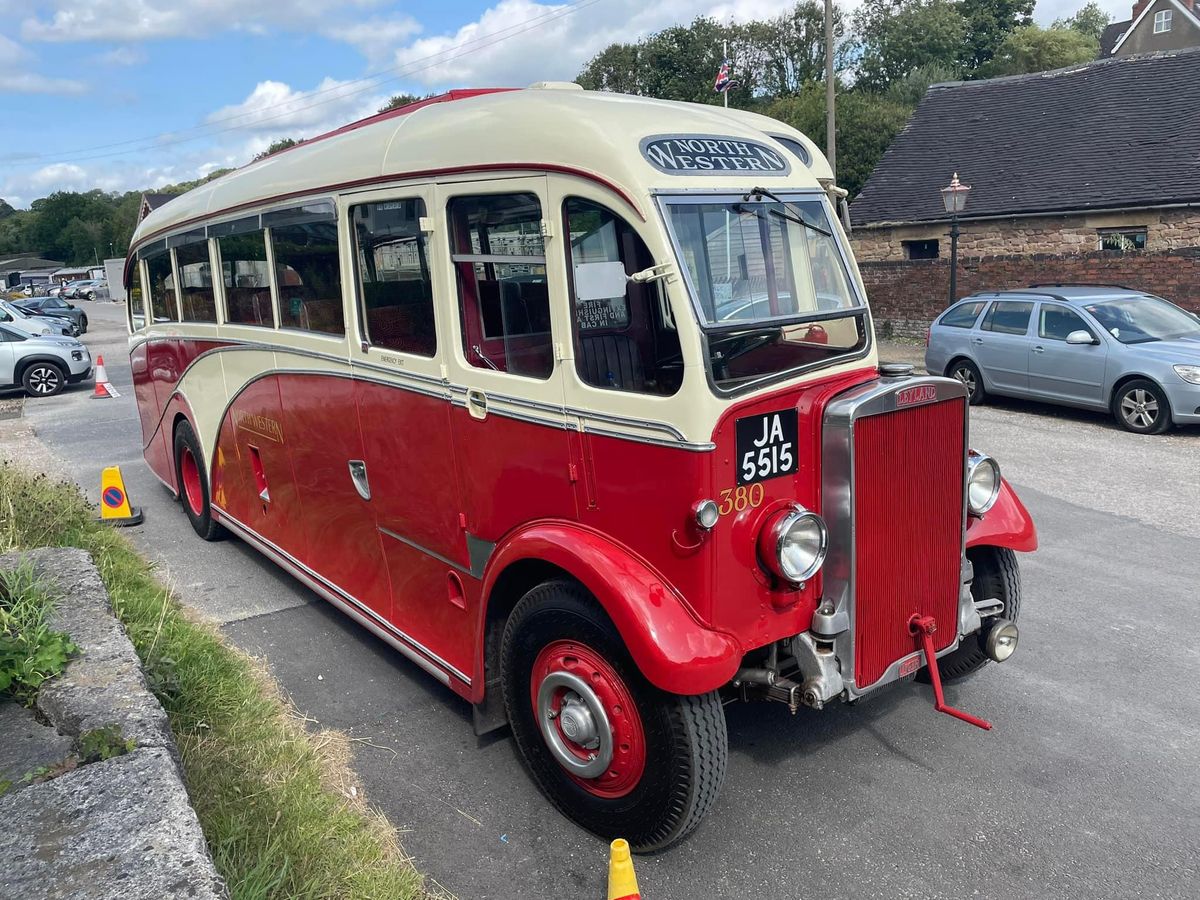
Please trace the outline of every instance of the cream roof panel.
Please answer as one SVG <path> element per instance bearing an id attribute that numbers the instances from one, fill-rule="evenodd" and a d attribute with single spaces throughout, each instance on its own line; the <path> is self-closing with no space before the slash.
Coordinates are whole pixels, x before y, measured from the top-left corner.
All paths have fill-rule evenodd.
<path id="1" fill-rule="evenodd" d="M 816 188 L 832 175 L 820 150 L 802 133 L 766 116 L 709 105 L 680 103 L 604 92 L 565 90 L 554 84 L 524 90 L 487 94 L 426 106 L 410 113 L 312 141 L 244 167 L 177 198 L 149 214 L 135 232 L 133 242 L 201 217 L 264 203 L 284 195 L 296 195 L 383 177 L 444 168 L 526 164 L 570 167 L 592 173 L 629 193 L 647 214 L 646 198 L 656 190 L 746 188 L 760 184 L 773 189 Z M 711 175 L 662 174 L 643 158 L 639 142 L 652 135 L 707 135 L 756 140 L 778 149 L 791 165 L 790 172 L 733 172 Z M 768 135 L 781 134 L 803 142 L 814 159 L 808 169 Z"/>

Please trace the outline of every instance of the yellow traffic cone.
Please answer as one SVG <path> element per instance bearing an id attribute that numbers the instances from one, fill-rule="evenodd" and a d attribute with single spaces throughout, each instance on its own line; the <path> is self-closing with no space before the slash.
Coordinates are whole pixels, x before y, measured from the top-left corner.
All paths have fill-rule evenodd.
<path id="1" fill-rule="evenodd" d="M 119 466 L 111 466 L 102 470 L 101 487 L 101 522 L 117 526 L 129 526 L 141 524 L 144 519 L 140 508 L 133 508 L 130 504 L 125 488 Z"/>
<path id="2" fill-rule="evenodd" d="M 608 900 L 641 900 L 631 856 L 630 846 L 625 839 L 616 839 L 611 844 L 608 883 Z"/>

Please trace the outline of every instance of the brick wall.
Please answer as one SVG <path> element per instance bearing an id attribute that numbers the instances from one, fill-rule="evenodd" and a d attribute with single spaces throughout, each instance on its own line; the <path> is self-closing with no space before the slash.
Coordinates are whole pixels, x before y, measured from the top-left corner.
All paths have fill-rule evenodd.
<path id="1" fill-rule="evenodd" d="M 1200 246 L 1156 252 L 1134 252 L 1096 251 L 1072 255 L 1039 254 L 960 258 L 957 287 L 959 297 L 978 291 L 1026 287 L 1034 283 L 1068 282 L 1117 284 L 1158 294 L 1194 312 L 1200 312 Z M 877 332 L 883 336 L 920 337 L 933 318 L 948 304 L 949 262 L 945 259 L 895 262 L 860 262 L 860 268 L 872 308 Z"/>

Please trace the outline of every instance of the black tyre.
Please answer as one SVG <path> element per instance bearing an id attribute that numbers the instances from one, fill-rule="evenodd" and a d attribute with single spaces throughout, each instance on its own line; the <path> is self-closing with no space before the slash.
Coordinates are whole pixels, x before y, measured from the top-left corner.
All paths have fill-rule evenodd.
<path id="1" fill-rule="evenodd" d="M 94 301 L 96 295 L 94 291 L 88 291 L 85 296 L 88 301 Z"/>
<path id="2" fill-rule="evenodd" d="M 194 530 L 204 540 L 213 541 L 224 538 L 225 529 L 213 520 L 209 498 L 209 489 L 201 450 L 193 429 L 187 421 L 182 421 L 176 429 L 174 451 L 177 479 L 181 504 Z"/>
<path id="3" fill-rule="evenodd" d="M 659 851 L 683 839 L 697 826 L 718 795 L 726 767 L 728 743 L 724 714 L 716 691 L 700 696 L 677 696 L 656 689 L 638 671 L 610 620 L 583 586 L 569 580 L 541 583 L 522 598 L 506 624 L 501 650 L 505 705 L 519 754 L 537 785 L 560 812 L 588 830 L 609 839 L 624 837 L 639 852 Z"/>
<path id="4" fill-rule="evenodd" d="M 50 397 L 61 393 L 66 383 L 66 374 L 62 367 L 54 363 L 39 361 L 32 364 L 26 368 L 22 376 L 22 385 L 27 394 L 36 397 Z"/>
<path id="5" fill-rule="evenodd" d="M 977 405 L 983 403 L 986 398 L 986 392 L 981 374 L 976 365 L 968 359 L 961 358 L 952 362 L 947 368 L 946 375 L 962 382 L 967 389 L 969 405 Z"/>
<path id="6" fill-rule="evenodd" d="M 1172 423 L 1169 402 L 1165 394 L 1158 385 L 1148 379 L 1136 379 L 1122 385 L 1114 394 L 1112 402 L 1112 412 L 1119 425 L 1128 431 L 1140 434 L 1160 434 L 1168 430 Z"/>
<path id="7" fill-rule="evenodd" d="M 999 599 L 1005 607 L 997 615 L 1015 622 L 1019 618 L 1021 587 L 1020 574 L 1015 554 L 1011 549 L 995 547 L 979 547 L 966 551 L 974 569 L 971 591 L 974 600 Z M 957 650 L 938 659 L 941 680 L 946 683 L 962 679 L 976 672 L 991 660 L 984 651 L 987 630 L 994 617 L 990 616 L 984 619 L 984 626 L 977 634 L 967 636 Z M 919 680 L 928 681 L 928 669 L 922 669 Z"/>
<path id="8" fill-rule="evenodd" d="M 88 332 L 88 320 L 86 316 L 81 317 L 80 326 L 80 334 Z"/>

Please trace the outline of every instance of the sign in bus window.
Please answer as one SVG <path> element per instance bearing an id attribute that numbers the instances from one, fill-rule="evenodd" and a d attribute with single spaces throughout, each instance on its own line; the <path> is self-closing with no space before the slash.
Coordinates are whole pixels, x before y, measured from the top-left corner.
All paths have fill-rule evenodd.
<path id="1" fill-rule="evenodd" d="M 449 217 L 452 224 L 451 251 L 458 279 L 463 327 L 464 354 L 471 365 L 541 379 L 549 378 L 554 366 L 541 206 L 535 195 L 526 194 L 459 197 L 449 201 Z"/>
<path id="2" fill-rule="evenodd" d="M 367 340 L 374 346 L 429 357 L 435 356 L 437 347 L 432 288 L 426 243 L 420 228 L 420 218 L 426 215 L 423 199 L 413 198 L 353 206 L 351 213 L 355 228 L 358 287 Z"/>
<path id="3" fill-rule="evenodd" d="M 340 281 L 340 269 L 336 222 L 309 222 L 301 224 L 278 226 L 270 229 L 278 286 L 280 327 L 338 335 L 345 334 Z"/>

